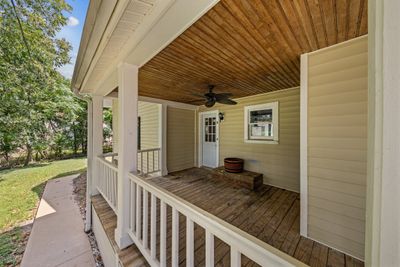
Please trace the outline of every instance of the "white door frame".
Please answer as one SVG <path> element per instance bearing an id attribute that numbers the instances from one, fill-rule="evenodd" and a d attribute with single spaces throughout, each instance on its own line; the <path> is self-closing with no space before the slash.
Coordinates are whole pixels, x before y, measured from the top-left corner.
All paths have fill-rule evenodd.
<path id="1" fill-rule="evenodd" d="M 198 117 L 198 167 L 204 166 L 203 165 L 203 148 L 202 150 L 203 144 L 203 115 L 206 115 L 215 114 L 217 118 L 216 133 L 216 165 L 218 168 L 219 164 L 219 114 L 219 110 L 215 110 L 211 111 L 199 112 Z"/>

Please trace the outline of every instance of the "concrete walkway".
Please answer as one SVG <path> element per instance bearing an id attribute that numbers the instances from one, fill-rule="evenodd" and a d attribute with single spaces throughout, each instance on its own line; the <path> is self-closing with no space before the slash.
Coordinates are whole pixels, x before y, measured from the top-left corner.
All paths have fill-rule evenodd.
<path id="1" fill-rule="evenodd" d="M 50 180 L 47 184 L 34 222 L 33 227 L 22 261 L 21 267 L 45 267 L 66 266 L 71 267 L 76 266 L 83 267 L 95 265 L 89 241 L 87 235 L 83 232 L 84 224 L 77 204 L 74 200 L 73 189 L 73 180 L 76 175 Z"/>

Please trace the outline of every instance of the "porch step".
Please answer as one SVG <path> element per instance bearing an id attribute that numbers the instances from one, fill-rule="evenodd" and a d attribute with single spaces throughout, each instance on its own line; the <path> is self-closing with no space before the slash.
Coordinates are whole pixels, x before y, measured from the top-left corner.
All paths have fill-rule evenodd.
<path id="1" fill-rule="evenodd" d="M 117 226 L 117 217 L 104 198 L 99 194 L 91 198 L 93 206 L 99 218 L 105 232 L 110 242 L 115 254 L 117 254 L 119 259 L 120 265 L 122 267 L 135 267 L 150 266 L 145 259 L 139 250 L 134 244 L 122 250 L 119 249 L 115 241 L 115 230 Z"/>
<path id="2" fill-rule="evenodd" d="M 244 170 L 243 172 L 239 173 L 232 173 L 226 172 L 223 166 L 213 169 L 212 174 L 213 178 L 222 179 L 224 179 L 232 181 L 234 186 L 239 187 L 245 188 L 251 190 L 258 190 L 263 184 L 263 174 Z"/>

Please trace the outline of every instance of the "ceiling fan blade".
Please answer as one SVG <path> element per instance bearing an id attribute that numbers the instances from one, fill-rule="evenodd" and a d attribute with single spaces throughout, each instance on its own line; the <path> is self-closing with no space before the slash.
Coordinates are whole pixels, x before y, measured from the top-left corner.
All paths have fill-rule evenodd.
<path id="1" fill-rule="evenodd" d="M 217 102 L 223 104 L 231 105 L 235 105 L 238 103 L 236 102 L 235 101 L 228 98 L 223 98 L 221 99 L 217 99 Z"/>
<path id="2" fill-rule="evenodd" d="M 219 93 L 215 94 L 215 97 L 218 99 L 226 98 L 230 98 L 234 95 L 231 93 Z"/>

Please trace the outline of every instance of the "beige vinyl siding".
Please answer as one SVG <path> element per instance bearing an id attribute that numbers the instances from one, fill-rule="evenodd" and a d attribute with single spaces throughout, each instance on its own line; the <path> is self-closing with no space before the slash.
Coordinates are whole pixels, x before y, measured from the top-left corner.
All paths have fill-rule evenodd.
<path id="1" fill-rule="evenodd" d="M 177 171 L 193 167 L 195 166 L 195 142 L 196 120 L 195 116 L 196 114 L 194 110 L 191 110 L 169 107 L 167 109 L 167 168 L 169 172 Z"/>
<path id="2" fill-rule="evenodd" d="M 160 105 L 158 104 L 140 101 L 139 100 L 138 113 L 141 118 L 141 149 L 145 149 L 156 148 L 160 147 L 159 140 L 160 130 L 159 132 L 160 114 Z M 116 153 L 118 149 L 118 112 L 118 100 L 112 100 L 113 124 L 113 149 Z"/>
<path id="3" fill-rule="evenodd" d="M 158 104 L 140 101 L 138 103 L 138 114 L 141 119 L 141 149 L 151 149 L 160 147 L 160 132 L 159 128 L 160 118 L 160 105 Z M 113 100 L 112 106 L 113 116 L 113 151 L 117 153 L 118 149 L 118 100 Z M 149 170 L 153 170 L 153 155 L 152 152 L 149 156 Z M 138 169 L 141 170 L 141 153 L 138 156 Z M 158 156 L 159 155 L 155 154 L 154 159 L 154 165 L 158 165 Z M 143 165 L 147 167 L 147 154 L 143 158 Z"/>
<path id="4" fill-rule="evenodd" d="M 160 146 L 159 142 L 160 138 L 160 132 L 159 128 L 160 122 L 160 104 L 151 103 L 147 102 L 139 101 L 139 106 L 138 113 L 141 120 L 141 150 L 146 149 L 159 148 Z"/>
<path id="5" fill-rule="evenodd" d="M 154 103 L 139 101 L 138 114 L 141 120 L 141 150 L 160 148 L 160 113 L 161 105 Z M 138 154 L 138 170 L 142 171 L 142 163 L 143 165 L 143 172 L 149 172 L 158 169 L 159 165 L 159 156 L 158 152 L 145 152 Z"/>
<path id="6" fill-rule="evenodd" d="M 308 58 L 308 200 L 308 233 L 309 237 L 361 259 L 364 258 L 365 219 L 366 191 L 367 153 L 367 90 L 368 86 L 367 55 L 367 37 L 358 39 L 310 54 Z"/>
<path id="7" fill-rule="evenodd" d="M 233 106 L 216 104 L 212 109 L 201 107 L 200 111 L 207 111 L 217 109 L 225 114 L 225 119 L 220 124 L 220 150 L 219 165 L 223 165 L 224 158 L 229 157 L 239 157 L 245 160 L 245 169 L 252 171 L 263 173 L 264 179 L 264 183 L 298 192 L 299 190 L 299 167 L 300 127 L 299 123 L 300 101 L 299 88 L 295 88 L 237 99 L 238 104 Z M 244 107 L 246 106 L 269 103 L 279 101 L 279 144 L 245 143 L 244 138 Z"/>

